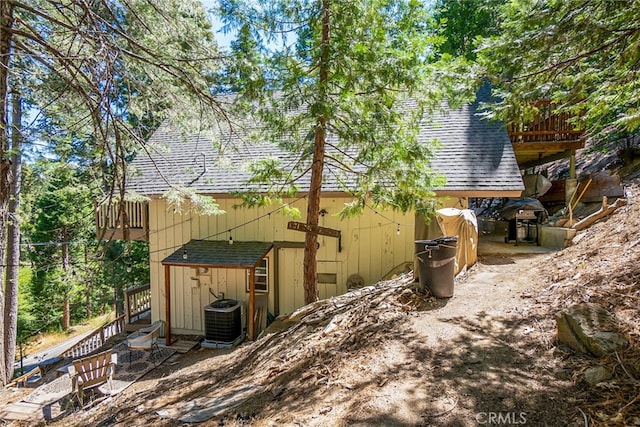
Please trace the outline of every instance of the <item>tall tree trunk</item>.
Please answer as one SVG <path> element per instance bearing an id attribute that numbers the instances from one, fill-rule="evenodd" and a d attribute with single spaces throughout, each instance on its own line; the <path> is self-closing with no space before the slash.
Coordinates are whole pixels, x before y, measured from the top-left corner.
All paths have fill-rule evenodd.
<path id="1" fill-rule="evenodd" d="M 63 330 L 68 330 L 70 327 L 70 292 L 69 285 L 67 282 L 66 286 L 63 305 L 63 311 L 62 326 Z M 67 275 L 69 264 L 69 250 L 67 230 L 66 225 L 63 229 L 62 259 L 62 267 L 66 277 Z"/>
<path id="2" fill-rule="evenodd" d="M 1 318 L 4 319 L 4 298 L 5 294 L 4 267 L 6 263 L 6 216 L 10 182 L 10 170 L 9 163 L 6 158 L 8 145 L 7 121 L 8 103 L 8 81 L 11 47 L 11 34 L 10 29 L 13 25 L 13 5 L 10 1 L 0 0 L 0 308 L 3 312 Z M 4 332 L 5 327 L 4 320 L 0 326 L 0 337 L 3 337 L 0 341 L 0 385 L 5 385 L 10 379 L 6 373 L 7 355 L 7 347 L 4 342 Z"/>
<path id="3" fill-rule="evenodd" d="M 330 0 L 322 0 L 322 37 L 319 67 L 318 95 L 321 105 L 320 114 L 317 118 L 314 133 L 314 148 L 313 161 L 311 169 L 311 179 L 308 197 L 307 212 L 307 224 L 314 226 L 319 224 L 322 178 L 325 156 L 325 152 L 327 121 L 326 113 L 327 93 L 327 85 L 329 80 L 330 28 Z M 304 267 L 304 287 L 305 303 L 310 303 L 318 300 L 317 271 L 317 263 L 318 239 L 315 233 L 307 232 L 305 238 Z"/>
<path id="4" fill-rule="evenodd" d="M 91 300 L 90 298 L 91 294 L 91 288 L 90 284 L 87 284 L 85 290 L 85 315 L 88 320 L 92 317 Z"/>
<path id="5" fill-rule="evenodd" d="M 127 243 L 127 249 L 128 257 L 131 258 L 130 221 L 126 207 L 126 156 L 121 135 L 119 128 L 115 127 L 114 131 L 116 156 L 117 160 L 114 165 L 116 182 L 118 186 L 119 194 L 119 209 L 120 225 L 123 230 L 123 238 Z M 116 306 L 115 304 L 116 317 L 125 314 L 125 304 L 124 289 L 126 289 L 123 283 L 120 281 L 116 283 Z"/>
<path id="6" fill-rule="evenodd" d="M 20 225 L 17 217 L 20 205 L 21 177 L 21 167 L 22 159 L 21 155 L 22 143 L 21 128 L 22 114 L 21 95 L 14 90 L 12 94 L 12 110 L 11 151 L 13 184 L 11 190 L 11 195 L 8 205 L 9 218 L 8 223 L 7 248 L 6 293 L 5 297 L 4 318 L 5 327 L 4 332 L 5 352 L 6 374 L 9 379 L 13 376 L 17 331 L 18 292 L 19 276 L 20 252 Z"/>
<path id="7" fill-rule="evenodd" d="M 85 287 L 85 300 L 86 308 L 85 306 L 86 314 L 86 318 L 89 319 L 92 317 L 91 298 L 92 289 L 91 280 L 86 280 L 85 276 L 86 289 Z M 88 263 L 88 258 L 87 247 L 85 243 L 84 248 L 84 265 L 86 266 Z"/>
<path id="8" fill-rule="evenodd" d="M 63 310 L 62 327 L 64 331 L 67 331 L 70 327 L 70 299 L 69 292 L 68 289 L 65 293 L 64 297 L 63 306 Z"/>

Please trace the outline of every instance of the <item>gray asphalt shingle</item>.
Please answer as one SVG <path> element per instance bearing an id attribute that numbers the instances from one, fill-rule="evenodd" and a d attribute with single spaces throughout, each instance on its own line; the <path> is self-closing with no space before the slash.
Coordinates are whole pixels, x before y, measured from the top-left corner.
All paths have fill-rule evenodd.
<path id="1" fill-rule="evenodd" d="M 220 268 L 229 267 L 242 267 L 246 268 L 255 267 L 266 255 L 274 244 L 267 242 L 259 242 L 237 241 L 230 245 L 228 241 L 192 240 L 161 261 L 163 265 L 196 266 L 207 266 Z"/>
<path id="2" fill-rule="evenodd" d="M 173 185 L 190 187 L 203 194 L 226 194 L 247 190 L 248 163 L 256 159 L 271 156 L 282 159 L 290 159 L 286 152 L 271 144 L 253 144 L 243 141 L 242 135 L 225 131 L 218 135 L 194 134 L 185 137 L 178 131 L 163 123 L 146 144 L 151 156 L 141 153 L 132 162 L 132 173 L 129 179 L 128 188 L 139 194 L 149 196 L 163 194 Z M 506 130 L 502 123 L 485 120 L 479 113 L 479 103 L 490 101 L 490 89 L 486 84 L 478 93 L 476 102 L 454 109 L 446 107 L 431 117 L 431 121 L 423 120 L 418 137 L 421 142 L 437 139 L 440 144 L 431 162 L 432 168 L 447 178 L 443 188 L 437 188 L 442 194 L 461 192 L 510 192 L 523 190 L 523 184 L 510 141 Z M 338 181 L 329 170 L 323 184 L 323 191 L 343 191 Z M 308 189 L 308 179 L 300 184 L 301 191 Z M 212 142 L 217 138 L 218 144 Z"/>

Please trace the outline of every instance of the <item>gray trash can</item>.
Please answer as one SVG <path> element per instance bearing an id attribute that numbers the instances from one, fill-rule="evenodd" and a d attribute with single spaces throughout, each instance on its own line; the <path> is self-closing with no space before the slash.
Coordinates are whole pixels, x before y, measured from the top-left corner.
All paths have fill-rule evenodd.
<path id="1" fill-rule="evenodd" d="M 454 288 L 454 283 L 455 261 L 457 245 L 457 237 L 444 237 L 433 240 L 419 240 L 415 241 L 416 254 L 418 258 L 420 288 L 424 290 L 428 289 L 435 298 L 448 298 L 453 296 Z"/>

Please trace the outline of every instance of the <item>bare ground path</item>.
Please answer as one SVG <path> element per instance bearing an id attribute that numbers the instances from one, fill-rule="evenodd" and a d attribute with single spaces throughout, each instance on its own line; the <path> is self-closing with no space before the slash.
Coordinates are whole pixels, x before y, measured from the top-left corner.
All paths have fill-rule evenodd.
<path id="1" fill-rule="evenodd" d="M 471 426 L 502 417 L 506 424 L 524 424 L 542 426 L 573 425 L 578 416 L 570 397 L 571 382 L 559 380 L 556 374 L 561 370 L 560 361 L 555 359 L 552 341 L 554 331 L 544 329 L 538 317 L 536 303 L 531 297 L 540 291 L 543 285 L 539 279 L 538 262 L 549 255 L 517 255 L 513 256 L 495 256 L 483 258 L 466 281 L 457 285 L 456 293 L 461 297 L 451 299 L 443 309 L 418 313 L 410 327 L 415 334 L 413 349 L 416 361 L 421 359 L 429 367 L 433 376 L 429 384 L 435 392 L 424 413 L 426 424 Z"/>
<path id="2" fill-rule="evenodd" d="M 387 336 L 384 344 L 374 353 L 367 354 L 368 360 L 360 360 L 369 375 L 380 379 L 376 386 L 364 391 L 345 408 L 339 417 L 347 425 L 416 425 L 473 426 L 498 421 L 502 424 L 544 426 L 573 425 L 581 418 L 571 399 L 571 382 L 558 379 L 559 368 L 551 341 L 553 331 L 544 331 L 533 309 L 535 304 L 531 296 L 543 287 L 537 279 L 537 261 L 549 255 L 514 255 L 483 257 L 465 281 L 456 285 L 455 295 L 443 306 L 441 301 L 422 311 L 412 312 L 406 323 Z M 327 419 L 317 419 L 309 424 L 322 425 Z"/>

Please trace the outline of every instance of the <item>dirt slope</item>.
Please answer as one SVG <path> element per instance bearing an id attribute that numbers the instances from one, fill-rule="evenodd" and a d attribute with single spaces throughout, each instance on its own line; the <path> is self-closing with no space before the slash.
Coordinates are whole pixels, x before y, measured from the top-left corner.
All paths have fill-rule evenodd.
<path id="1" fill-rule="evenodd" d="M 408 280 L 399 279 L 324 303 L 320 303 L 279 332 L 231 351 L 202 350 L 186 355 L 174 364 L 164 364 L 127 390 L 92 409 L 70 415 L 56 425 L 184 425 L 178 418 L 196 414 L 198 407 L 222 407 L 227 396 L 245 399 L 240 406 L 223 411 L 205 421 L 204 425 L 400 425 L 471 426 L 496 421 L 539 426 L 584 425 L 622 425 L 640 424 L 639 383 L 640 375 L 638 302 L 640 298 L 640 210 L 638 185 L 629 187 L 629 205 L 582 233 L 574 247 L 549 255 L 483 258 L 456 287 L 455 296 L 448 301 L 432 300 L 412 294 Z M 581 300 L 601 303 L 615 314 L 632 341 L 630 350 L 600 362 L 556 346 L 554 312 Z M 614 381 L 604 387 L 588 388 L 580 377 L 586 367 L 606 363 L 615 373 Z"/>
<path id="2" fill-rule="evenodd" d="M 249 389 L 250 398 L 239 407 L 209 420 L 206 424 L 295 425 L 447 425 L 471 426 L 495 413 L 513 420 L 525 419 L 532 425 L 570 425 L 581 416 L 575 408 L 573 382 L 554 376 L 558 360 L 551 342 L 553 329 L 543 330 L 534 309 L 538 303 L 531 297 L 545 286 L 538 266 L 548 255 L 533 256 L 484 258 L 456 288 L 456 296 L 445 302 L 416 297 L 402 280 L 391 281 L 328 304 L 321 304 L 290 328 L 226 354 L 203 350 L 187 357 L 175 366 L 164 366 L 127 391 L 87 413 L 78 413 L 67 418 L 59 425 L 181 425 L 179 420 L 159 417 L 157 411 L 164 410 L 179 417 L 189 413 L 186 409 L 194 399 L 213 399 Z"/>

